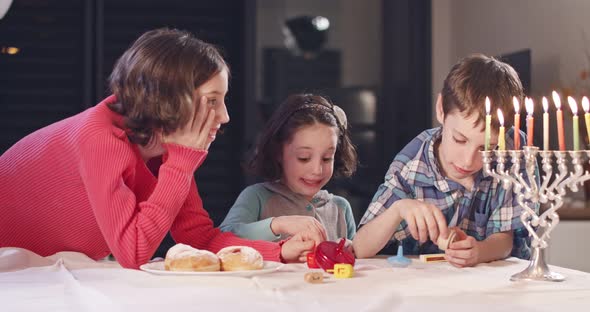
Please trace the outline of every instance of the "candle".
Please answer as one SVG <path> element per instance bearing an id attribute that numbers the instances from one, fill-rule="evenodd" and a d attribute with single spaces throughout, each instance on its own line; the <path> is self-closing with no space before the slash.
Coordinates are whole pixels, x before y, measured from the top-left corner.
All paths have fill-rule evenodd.
<path id="1" fill-rule="evenodd" d="M 505 135 L 504 118 L 501 110 L 499 109 L 497 109 L 498 118 L 500 125 L 498 139 L 498 144 L 499 150 L 505 150 Z"/>
<path id="2" fill-rule="evenodd" d="M 485 151 L 489 150 L 490 146 L 490 141 L 491 131 L 490 126 L 491 128 L 491 114 L 490 116 L 491 105 L 489 97 L 486 97 L 485 100 L 486 120 L 485 118 L 485 144 L 484 149 Z"/>
<path id="3" fill-rule="evenodd" d="M 527 97 L 526 99 L 525 97 L 525 106 L 527 113 L 526 124 L 527 122 L 527 146 L 533 146 L 533 140 L 534 120 L 533 115 L 534 109 L 534 105 L 533 100 Z"/>
<path id="4" fill-rule="evenodd" d="M 520 111 L 519 113 L 520 107 L 519 102 L 517 97 L 513 96 L 513 103 L 515 112 L 514 119 L 514 149 L 517 150 L 520 148 Z"/>
<path id="5" fill-rule="evenodd" d="M 590 141 L 590 114 L 589 109 L 590 111 L 590 105 L 589 100 L 585 95 L 582 99 L 582 105 L 585 112 L 585 123 L 586 127 L 587 135 L 588 140 Z"/>
<path id="6" fill-rule="evenodd" d="M 563 128 L 563 114 L 561 110 L 561 103 L 560 98 L 557 92 L 553 90 L 552 95 L 552 97 L 557 110 L 556 112 L 557 122 L 558 134 L 559 150 L 561 151 L 565 151 L 564 126 Z"/>
<path id="7" fill-rule="evenodd" d="M 577 113 L 577 104 L 574 98 L 570 96 L 568 96 L 567 100 L 573 114 L 573 138 L 574 148 L 573 146 L 574 151 L 578 151 L 580 146 L 579 141 L 579 123 Z"/>
<path id="8" fill-rule="evenodd" d="M 544 95 L 542 98 L 542 105 L 544 110 L 543 117 L 543 147 L 545 151 L 549 150 L 549 124 L 548 105 L 548 101 L 547 99 Z"/>

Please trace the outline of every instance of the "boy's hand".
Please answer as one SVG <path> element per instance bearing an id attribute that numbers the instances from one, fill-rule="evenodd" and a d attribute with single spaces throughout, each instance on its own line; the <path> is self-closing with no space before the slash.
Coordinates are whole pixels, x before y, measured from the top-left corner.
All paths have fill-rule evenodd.
<path id="1" fill-rule="evenodd" d="M 281 252 L 281 256 L 283 260 L 288 263 L 291 262 L 305 262 L 307 254 L 313 250 L 315 246 L 315 242 L 304 234 L 296 234 L 289 239 L 282 245 Z"/>
<path id="2" fill-rule="evenodd" d="M 454 229 L 457 233 L 456 240 L 449 247 L 445 252 L 445 258 L 448 262 L 454 266 L 459 267 L 468 267 L 473 266 L 480 263 L 481 246 L 480 242 L 476 241 L 474 237 L 468 236 L 465 232 L 458 228 Z"/>
<path id="3" fill-rule="evenodd" d="M 301 216 L 293 215 L 291 216 L 281 216 L 273 218 L 271 225 L 271 229 L 275 235 L 281 234 L 294 235 L 299 233 L 303 233 L 317 244 L 321 243 L 327 239 L 326 231 L 323 225 L 319 221 L 312 217 L 308 216 Z"/>
<path id="4" fill-rule="evenodd" d="M 395 203 L 398 204 L 400 217 L 406 221 L 411 234 L 414 238 L 422 243 L 426 242 L 429 239 L 436 243 L 440 234 L 444 238 L 448 237 L 448 229 L 446 220 L 440 209 L 434 205 L 413 199 L 403 199 Z"/>
<path id="5" fill-rule="evenodd" d="M 212 109 L 208 109 L 207 100 L 207 96 L 202 96 L 201 98 L 195 97 L 195 101 L 200 100 L 199 104 L 194 104 L 195 109 L 188 123 L 171 133 L 162 137 L 163 143 L 172 143 L 181 145 L 195 149 L 207 150 L 210 144 L 209 139 L 210 133 L 215 121 L 215 111 Z"/>

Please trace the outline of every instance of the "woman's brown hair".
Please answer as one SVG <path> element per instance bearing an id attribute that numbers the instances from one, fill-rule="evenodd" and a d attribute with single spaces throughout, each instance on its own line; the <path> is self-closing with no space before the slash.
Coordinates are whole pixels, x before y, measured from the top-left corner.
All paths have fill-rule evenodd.
<path id="1" fill-rule="evenodd" d="M 124 116 L 128 136 L 132 142 L 145 146 L 152 140 L 155 130 L 160 130 L 165 134 L 169 134 L 188 122 L 191 115 L 194 111 L 193 104 L 193 91 L 222 70 L 229 71 L 228 67 L 220 53 L 216 47 L 198 39 L 188 32 L 174 29 L 163 28 L 146 32 L 136 40 L 128 50 L 118 59 L 110 76 L 110 88 L 117 98 L 117 102 L 109 106 L 112 110 Z"/>
<path id="2" fill-rule="evenodd" d="M 288 97 L 270 117 L 259 139 L 255 152 L 248 165 L 254 173 L 270 181 L 279 179 L 282 175 L 282 168 L 279 160 L 281 156 L 283 144 L 288 143 L 298 129 L 318 123 L 337 128 L 338 132 L 338 141 L 334 159 L 334 176 L 350 176 L 356 171 L 357 163 L 357 156 L 355 148 L 350 139 L 346 124 L 341 119 L 346 117 L 338 117 L 338 109 L 333 104 L 323 97 L 309 94 L 296 94 Z"/>

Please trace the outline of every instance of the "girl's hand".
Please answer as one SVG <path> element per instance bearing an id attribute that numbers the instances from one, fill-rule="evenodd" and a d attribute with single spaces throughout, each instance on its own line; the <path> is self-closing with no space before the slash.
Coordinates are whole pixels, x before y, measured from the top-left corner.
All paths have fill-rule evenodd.
<path id="1" fill-rule="evenodd" d="M 432 242 L 437 242 L 439 235 L 446 238 L 448 235 L 448 227 L 444 216 L 439 208 L 431 204 L 421 201 L 413 199 L 404 199 L 398 201 L 395 203 L 399 209 L 400 217 L 406 221 L 411 234 L 414 238 L 422 243 L 426 242 L 429 238 Z"/>
<path id="2" fill-rule="evenodd" d="M 480 242 L 476 241 L 474 237 L 468 236 L 465 232 L 458 228 L 454 229 L 457 233 L 455 242 L 453 242 L 445 252 L 445 258 L 448 262 L 454 266 L 459 267 L 468 267 L 473 266 L 480 263 L 481 246 Z"/>
<path id="3" fill-rule="evenodd" d="M 163 143 L 172 143 L 185 146 L 194 149 L 207 150 L 210 144 L 209 139 L 210 133 L 215 121 L 215 111 L 212 109 L 208 109 L 207 100 L 208 102 L 207 96 L 202 96 L 198 105 L 194 103 L 194 107 L 196 108 L 188 123 L 172 133 L 162 136 Z M 197 96 L 194 97 L 194 102 L 198 100 Z"/>
<path id="4" fill-rule="evenodd" d="M 306 262 L 306 257 L 309 252 L 312 252 L 315 246 L 315 242 L 308 236 L 304 234 L 296 234 L 289 239 L 282 245 L 281 252 L 281 256 L 283 260 L 287 263 L 292 262 Z"/>
<path id="5" fill-rule="evenodd" d="M 313 217 L 307 216 L 290 215 L 292 216 L 281 216 L 273 218 L 271 225 L 271 229 L 275 235 L 284 234 L 292 236 L 301 233 L 305 233 L 306 236 L 310 238 L 317 244 L 321 243 L 327 239 L 326 231 L 323 225 Z"/>

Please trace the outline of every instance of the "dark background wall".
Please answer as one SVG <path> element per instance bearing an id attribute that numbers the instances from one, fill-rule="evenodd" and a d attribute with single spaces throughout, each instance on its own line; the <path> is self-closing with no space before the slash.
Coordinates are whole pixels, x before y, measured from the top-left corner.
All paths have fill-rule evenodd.
<path id="1" fill-rule="evenodd" d="M 231 126 L 215 143 L 205 164 L 196 175 L 201 193 L 214 221 L 219 223 L 243 186 L 243 181 L 239 164 L 245 120 L 241 118 L 248 99 L 247 82 L 254 73 L 247 69 L 249 54 L 243 52 L 253 50 L 249 46 L 253 32 L 253 3 L 249 1 L 220 0 L 216 1 L 140 0 L 50 0 L 44 1 L 20 0 L 14 2 L 4 19 L 0 20 L 0 45 L 17 47 L 21 50 L 15 55 L 0 54 L 0 147 L 1 153 L 28 133 L 94 105 L 109 94 L 107 80 L 115 61 L 139 35 L 148 30 L 160 27 L 180 28 L 190 31 L 205 40 L 221 47 L 232 70 L 231 88 L 228 97 L 228 110 L 232 118 Z"/>
<path id="2" fill-rule="evenodd" d="M 377 5 L 381 35 L 358 33 L 359 37 L 379 38 L 373 43 L 355 47 L 354 55 L 362 62 L 380 54 L 378 79 L 367 84 L 345 85 L 341 76 L 354 77 L 356 68 L 361 73 L 363 66 L 349 66 L 350 50 L 332 45 L 316 63 L 294 58 L 279 47 L 257 47 L 256 39 L 265 36 L 265 30 L 256 27 L 257 2 L 244 0 L 193 1 L 163 0 L 16 0 L 0 24 L 0 47 L 19 47 L 19 54 L 0 54 L 0 154 L 24 136 L 44 126 L 93 106 L 108 94 L 106 80 L 116 59 L 141 34 L 147 30 L 165 26 L 185 29 L 222 48 L 232 69 L 228 107 L 231 120 L 224 134 L 216 140 L 205 163 L 195 174 L 205 206 L 216 224 L 220 223 L 240 191 L 253 180 L 243 173 L 240 164 L 264 118 L 259 113 L 265 111 L 264 103 L 274 106 L 290 92 L 316 91 L 339 101 L 353 121 L 354 139 L 361 150 L 361 170 L 356 178 L 329 184 L 330 190 L 343 194 L 351 200 L 358 222 L 393 157 L 407 142 L 431 123 L 430 24 L 430 0 L 382 0 Z M 373 119 L 359 119 L 355 126 L 354 118 L 362 115 L 356 114 L 359 93 L 368 95 Z M 338 20 L 339 29 L 350 32 L 364 20 L 352 20 L 354 6 L 345 17 Z M 263 86 L 265 99 L 257 98 L 257 81 L 272 81 Z M 267 49 L 265 59 L 259 61 L 257 48 Z M 277 62 L 269 68 L 262 69 L 273 56 Z M 304 72 L 318 78 L 329 76 L 331 80 L 313 80 Z M 336 38 L 347 38 L 347 33 L 338 33 Z M 315 13 L 300 7 L 297 12 Z M 370 53 L 377 48 L 381 53 Z M 359 3 L 342 0 L 354 5 Z"/>

